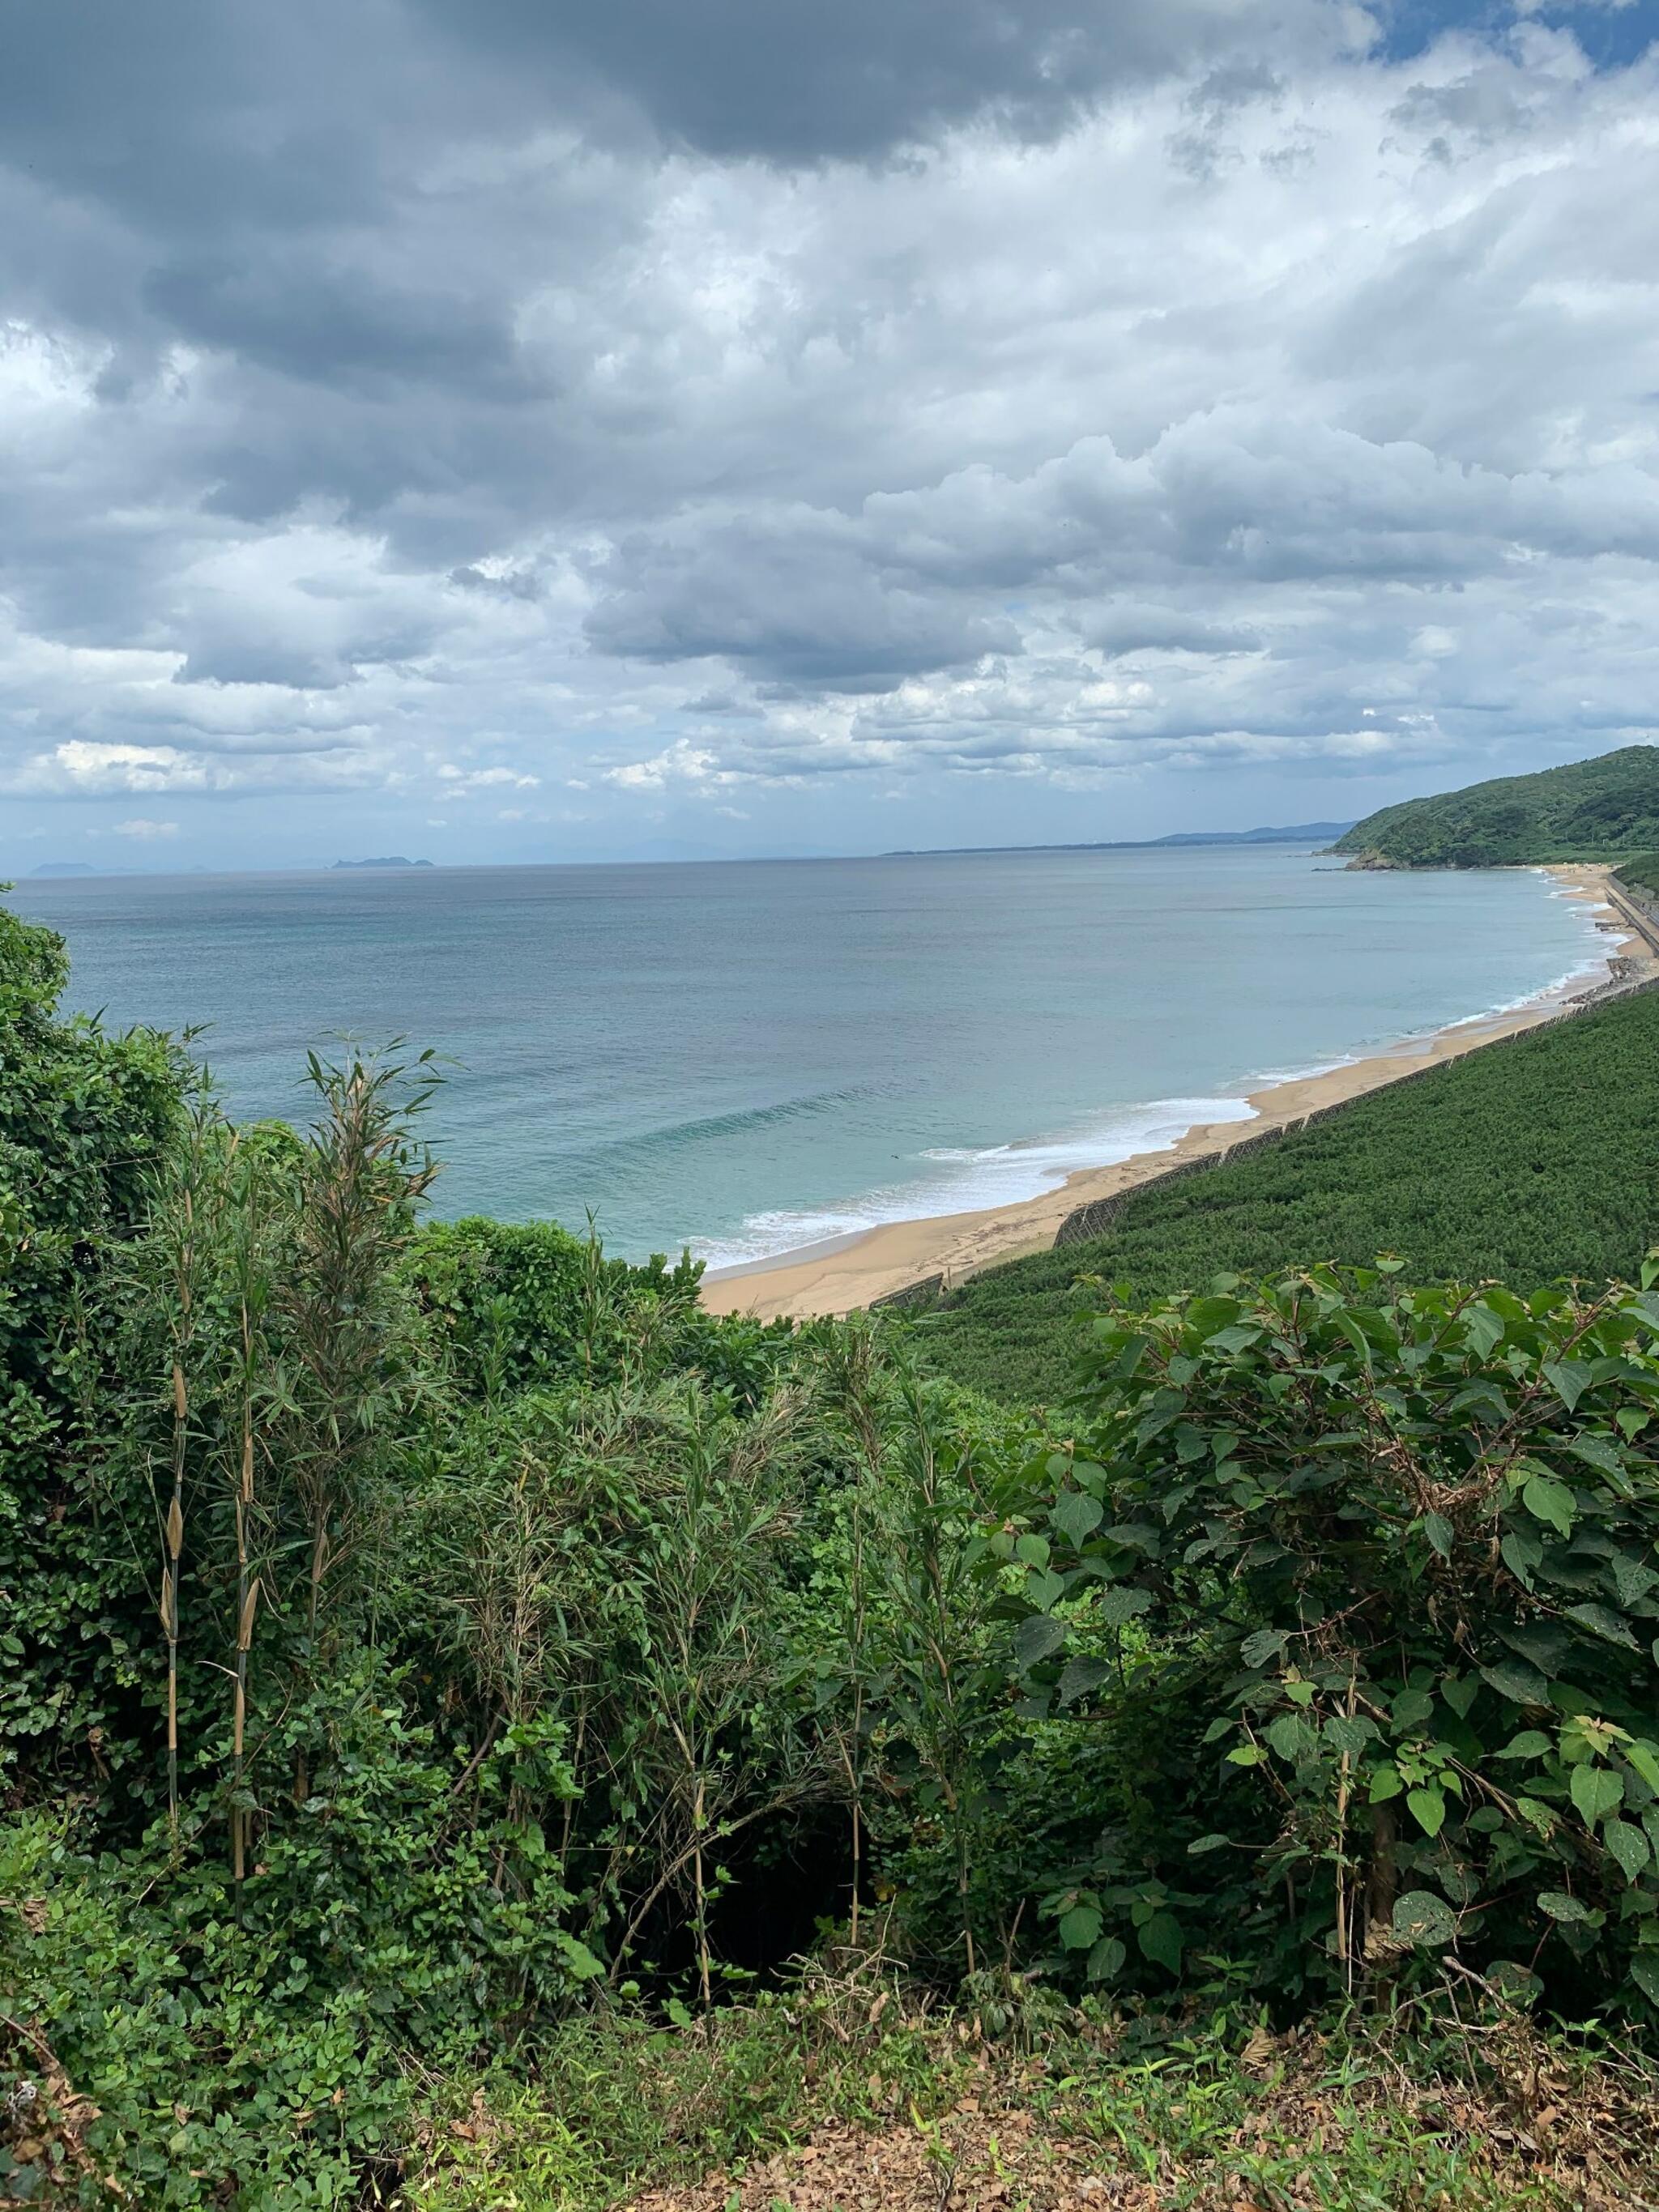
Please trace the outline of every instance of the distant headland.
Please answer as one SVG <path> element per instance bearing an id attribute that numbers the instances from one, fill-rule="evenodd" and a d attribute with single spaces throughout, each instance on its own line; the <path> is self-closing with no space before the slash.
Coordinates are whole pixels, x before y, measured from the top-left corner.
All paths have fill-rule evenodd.
<path id="1" fill-rule="evenodd" d="M 941 848 L 906 848 L 883 855 L 889 858 L 941 857 L 983 853 L 1037 852 L 1082 852 L 1147 850 L 1190 847 L 1256 845 L 1290 842 L 1317 843 L 1340 836 L 1353 828 L 1351 823 L 1322 822 L 1293 825 L 1259 827 L 1247 830 L 1173 833 L 1155 839 Z"/>

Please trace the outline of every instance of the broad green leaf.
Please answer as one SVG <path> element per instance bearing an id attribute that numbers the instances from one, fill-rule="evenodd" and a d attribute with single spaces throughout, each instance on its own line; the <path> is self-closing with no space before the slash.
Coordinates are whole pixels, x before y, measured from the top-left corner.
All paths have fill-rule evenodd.
<path id="1" fill-rule="evenodd" d="M 1425 1832 L 1431 1837 L 1438 1834 L 1444 1820 L 1444 1793 L 1437 1788 L 1422 1787 L 1411 1790 L 1407 1794 L 1407 1806 Z"/>
<path id="2" fill-rule="evenodd" d="M 1561 1892 L 1547 1891 L 1540 1893 L 1537 1900 L 1540 1909 L 1553 1920 L 1565 1924 L 1583 1923 L 1591 1919 L 1590 1911 L 1578 1899 Z"/>
<path id="3" fill-rule="evenodd" d="M 1632 1977 L 1637 1985 L 1653 2004 L 1659 2007 L 1659 1953 L 1638 1953 L 1632 1960 L 1631 1967 Z"/>
<path id="4" fill-rule="evenodd" d="M 1148 1960 L 1164 1966 L 1173 1974 L 1179 1974 L 1184 1947 L 1184 1939 L 1178 1922 L 1168 1912 L 1160 1911 L 1154 1914 L 1138 1932 L 1139 1948 Z"/>
<path id="5" fill-rule="evenodd" d="M 1492 1755 L 1500 1759 L 1534 1759 L 1548 1755 L 1553 1747 L 1551 1738 L 1535 1729 L 1517 1733 L 1504 1747 Z"/>
<path id="6" fill-rule="evenodd" d="M 1057 1687 L 1058 1702 L 1063 1706 L 1070 1705 L 1080 1698 L 1091 1694 L 1112 1671 L 1108 1662 L 1091 1656 L 1076 1656 L 1067 1659 L 1062 1669 Z"/>
<path id="7" fill-rule="evenodd" d="M 1373 1772 L 1369 1790 L 1369 1801 L 1375 1805 L 1399 1796 L 1404 1787 L 1403 1780 L 1396 1766 L 1391 1764 L 1380 1765 Z"/>
<path id="8" fill-rule="evenodd" d="M 1419 1947 L 1442 1947 L 1452 1942 L 1456 1931 L 1455 1916 L 1443 1898 L 1426 1890 L 1414 1890 L 1400 1896 L 1395 1905 L 1392 1918 L 1393 1931 L 1401 1941 Z"/>
<path id="9" fill-rule="evenodd" d="M 1528 1478 L 1522 1491 L 1522 1501 L 1534 1517 L 1555 1528 L 1564 1537 L 1571 1534 L 1576 1513 L 1576 1503 L 1571 1490 L 1553 1478 L 1536 1474 Z"/>
<path id="10" fill-rule="evenodd" d="M 1260 1326 L 1249 1323 L 1238 1323 L 1215 1332 L 1207 1340 L 1207 1348 L 1230 1354 L 1235 1354 L 1256 1344 L 1265 1333 Z"/>
<path id="11" fill-rule="evenodd" d="M 1504 1535 L 1500 1543 L 1500 1554 L 1510 1571 L 1527 1589 L 1532 1589 L 1534 1573 L 1542 1559 L 1542 1545 L 1534 1535 L 1518 1530 L 1511 1530 Z"/>
<path id="12" fill-rule="evenodd" d="M 1588 1826 L 1593 1826 L 1617 1809 L 1623 1802 L 1623 1788 L 1619 1776 L 1605 1769 L 1583 1763 L 1573 1768 L 1570 1785 L 1572 1800 Z"/>
<path id="13" fill-rule="evenodd" d="M 1039 1613 L 1030 1616 L 1020 1623 L 1014 1636 L 1014 1650 L 1017 1662 L 1022 1669 L 1029 1669 L 1053 1656 L 1064 1644 L 1066 1631 L 1063 1624 L 1048 1614 Z"/>
<path id="14" fill-rule="evenodd" d="M 1443 1515 L 1431 1511 L 1424 1516 L 1422 1524 L 1424 1533 L 1430 1545 L 1443 1559 L 1449 1560 L 1452 1555 L 1455 1533 L 1452 1523 Z"/>
<path id="15" fill-rule="evenodd" d="M 1346 1754 L 1352 1759 L 1361 1754 L 1368 1742 L 1375 1739 L 1377 1734 L 1376 1724 L 1364 1716 L 1353 1717 L 1336 1716 L 1325 1722 L 1323 1731 L 1326 1740 L 1339 1755 Z"/>
<path id="16" fill-rule="evenodd" d="M 1188 1847 L 1188 1855 L 1194 1856 L 1206 1855 L 1216 1850 L 1229 1847 L 1231 1839 L 1223 1833 L 1212 1832 L 1193 1841 Z"/>
<path id="17" fill-rule="evenodd" d="M 1240 1655 L 1245 1666 L 1251 1668 L 1261 1668 L 1282 1651 L 1289 1639 L 1287 1632 L 1263 1630 L 1247 1637 L 1242 1644 Z"/>
<path id="18" fill-rule="evenodd" d="M 1413 1729 L 1430 1719 L 1433 1711 L 1433 1698 L 1427 1691 L 1407 1687 L 1395 1697 L 1391 1706 L 1391 1715 L 1395 1729 L 1403 1731 Z"/>
<path id="19" fill-rule="evenodd" d="M 1639 1650 L 1637 1640 L 1617 1613 L 1604 1604 L 1584 1602 L 1567 1607 L 1565 1616 L 1606 1640 L 1632 1650 Z"/>
<path id="20" fill-rule="evenodd" d="M 1582 1434 L 1567 1448 L 1580 1460 L 1598 1470 L 1616 1479 L 1623 1477 L 1625 1471 L 1622 1458 L 1612 1441 L 1608 1437 Z"/>
<path id="21" fill-rule="evenodd" d="M 1202 1295 L 1191 1301 L 1186 1310 L 1187 1324 L 1198 1332 L 1202 1339 L 1208 1339 L 1216 1332 L 1238 1320 L 1242 1309 L 1237 1298 L 1220 1295 Z"/>
<path id="22" fill-rule="evenodd" d="M 1087 1966 L 1087 1975 L 1090 1981 L 1096 1982 L 1114 1978 L 1121 1970 L 1127 1958 L 1127 1949 L 1121 1940 L 1115 1936 L 1103 1936 L 1096 1943 L 1091 1952 Z"/>
<path id="23" fill-rule="evenodd" d="M 1079 1547 L 1100 1524 L 1103 1511 L 1100 1500 L 1079 1491 L 1071 1490 L 1061 1492 L 1052 1511 L 1051 1518 L 1057 1529 L 1075 1547 Z"/>
<path id="24" fill-rule="evenodd" d="M 1152 1601 L 1150 1592 L 1132 1585 L 1122 1585 L 1105 1589 L 1097 1601 L 1097 1613 L 1105 1625 L 1120 1628 L 1149 1609 Z"/>
<path id="25" fill-rule="evenodd" d="M 1079 1903 L 1060 1917 L 1056 1931 L 1063 1946 L 1068 1950 L 1091 1949 L 1100 1936 L 1103 1916 L 1098 1906 Z"/>
<path id="26" fill-rule="evenodd" d="M 603 1963 L 586 1945 L 578 1938 L 564 1931 L 554 1930 L 553 1938 L 568 1971 L 579 1980 L 591 1980 L 603 1976 L 606 1971 Z"/>
<path id="27" fill-rule="evenodd" d="M 1267 1738 L 1273 1751 L 1288 1763 L 1295 1765 L 1310 1756 L 1317 1747 L 1317 1737 L 1309 1723 L 1293 1715 L 1281 1714 L 1270 1723 L 1266 1731 Z"/>
<path id="28" fill-rule="evenodd" d="M 1478 1682 L 1474 1677 L 1449 1675 L 1443 1680 L 1441 1692 L 1448 1706 L 1461 1718 L 1466 1718 L 1478 1693 Z"/>
<path id="29" fill-rule="evenodd" d="M 1549 1685 L 1541 1672 L 1520 1659 L 1509 1659 L 1480 1669 L 1483 1679 L 1502 1697 L 1515 1704 L 1540 1705 L 1549 1703 Z"/>
<path id="30" fill-rule="evenodd" d="M 1267 1755 L 1257 1745 L 1245 1745 L 1235 1748 L 1226 1754 L 1226 1762 L 1242 1767 L 1252 1767 L 1264 1763 Z"/>
<path id="31" fill-rule="evenodd" d="M 1565 1360 L 1542 1363 L 1542 1370 L 1570 1412 L 1573 1411 L 1591 1378 L 1588 1363 Z"/>
<path id="32" fill-rule="evenodd" d="M 1504 1325 L 1498 1316 L 1482 1303 L 1467 1309 L 1463 1317 L 1464 1334 L 1481 1360 L 1486 1358 L 1503 1336 Z"/>
<path id="33" fill-rule="evenodd" d="M 1616 1818 L 1606 1820 L 1602 1831 L 1602 1843 L 1620 1866 L 1628 1881 L 1635 1881 L 1648 1865 L 1651 1853 L 1648 1838 L 1640 1828 L 1630 1822 Z"/>
<path id="34" fill-rule="evenodd" d="M 1644 1739 L 1639 1739 L 1624 1747 L 1624 1757 L 1650 1789 L 1659 1794 L 1659 1749 Z"/>

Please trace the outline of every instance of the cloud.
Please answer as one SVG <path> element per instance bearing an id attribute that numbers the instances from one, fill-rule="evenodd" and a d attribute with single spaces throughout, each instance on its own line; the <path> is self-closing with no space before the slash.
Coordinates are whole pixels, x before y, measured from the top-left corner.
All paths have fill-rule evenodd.
<path id="1" fill-rule="evenodd" d="M 446 763 L 438 768 L 437 775 L 451 796 L 462 797 L 481 789 L 502 788 L 534 788 L 541 779 L 501 765 L 466 771 L 454 763 Z"/>
<path id="2" fill-rule="evenodd" d="M 179 3 L 150 22 L 14 0 L 0 106 L 0 784 L 12 801 L 106 823 L 136 795 L 176 794 L 182 842 L 241 819 L 289 852 L 305 825 L 455 802 L 453 827 L 531 817 L 519 794 L 573 787 L 613 824 L 654 807 L 726 808 L 815 841 L 860 837 L 874 792 L 902 792 L 915 842 L 951 805 L 998 827 L 999 791 L 1045 793 L 1058 830 L 1077 791 L 1127 780 L 1190 819 L 1194 780 L 1257 771 L 1299 787 L 1287 810 L 1318 813 L 1328 782 L 1532 766 L 1652 730 L 1659 690 L 1658 61 L 1640 52 L 1640 8 L 1363 9 L 1328 0 L 1143 0 L 1109 11 L 1069 0 L 862 0 L 817 11 L 723 0 L 701 9 L 368 0 L 356 10 Z"/>
<path id="3" fill-rule="evenodd" d="M 178 822 L 145 817 L 131 817 L 114 824 L 114 834 L 142 842 L 169 839 L 176 836 L 180 830 Z"/>
<path id="4" fill-rule="evenodd" d="M 1246 0 L 1165 0 L 1103 11 L 1080 0 L 960 0 L 944 11 L 927 0 L 848 0 L 837 9 L 782 9 L 767 0 L 714 0 L 692 11 L 671 0 L 639 0 L 625 11 L 600 0 L 572 0 L 553 10 L 530 0 L 477 0 L 464 15 L 425 0 L 429 17 L 473 52 L 489 52 L 550 103 L 568 100 L 574 87 L 613 126 L 630 116 L 663 139 L 717 158 L 757 156 L 776 163 L 872 159 L 963 125 L 988 120 L 1023 138 L 1049 139 L 1101 98 L 1248 48 L 1261 36 L 1261 13 Z M 1290 0 L 1275 27 L 1280 39 L 1327 50 L 1358 31 L 1357 14 Z"/>

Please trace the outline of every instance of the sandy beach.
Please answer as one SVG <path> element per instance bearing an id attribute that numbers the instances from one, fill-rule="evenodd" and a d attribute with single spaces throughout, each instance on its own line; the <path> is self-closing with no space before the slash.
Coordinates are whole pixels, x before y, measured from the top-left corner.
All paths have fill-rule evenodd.
<path id="1" fill-rule="evenodd" d="M 1026 1201 L 976 1212 L 882 1224 L 852 1237 L 705 1277 L 701 1295 L 709 1310 L 799 1319 L 850 1311 L 936 1273 L 950 1284 L 992 1264 L 1052 1246 L 1061 1220 L 1076 1207 L 1148 1181 L 1182 1162 L 1302 1118 L 1311 1110 L 1361 1095 L 1427 1066 L 1454 1058 L 1553 1018 L 1565 998 L 1581 994 L 1604 979 L 1578 978 L 1566 993 L 1547 994 L 1508 1014 L 1463 1021 L 1428 1036 L 1411 1039 L 1317 1075 L 1275 1085 L 1246 1095 L 1256 1119 L 1194 1125 L 1175 1146 L 1076 1173 L 1052 1190 Z M 1607 955 L 1641 962 L 1647 972 L 1659 973 L 1659 957 L 1607 894 L 1608 866 L 1555 866 L 1547 871 L 1570 894 L 1594 906 L 1607 936 Z"/>

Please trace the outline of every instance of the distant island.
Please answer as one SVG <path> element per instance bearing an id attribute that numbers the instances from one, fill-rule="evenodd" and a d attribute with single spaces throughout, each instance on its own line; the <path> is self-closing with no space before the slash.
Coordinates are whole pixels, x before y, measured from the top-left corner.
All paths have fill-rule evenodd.
<path id="1" fill-rule="evenodd" d="M 412 860 L 404 856 L 392 855 L 351 860 L 341 860 L 331 864 L 332 869 L 340 870 L 430 868 L 434 865 L 430 860 L 423 859 Z"/>
<path id="2" fill-rule="evenodd" d="M 1325 822 L 1295 825 L 1258 827 L 1249 830 L 1173 833 L 1155 839 L 939 848 L 900 848 L 882 857 L 920 857 L 1015 852 L 1085 852 L 1161 849 L 1171 848 L 1253 845 L 1289 842 L 1318 842 L 1340 837 L 1353 827 L 1350 823 Z"/>
<path id="3" fill-rule="evenodd" d="M 58 878 L 90 877 L 104 872 L 82 860 L 46 862 L 30 871 L 33 878 Z"/>
<path id="4" fill-rule="evenodd" d="M 1639 744 L 1601 757 L 1529 775 L 1496 779 L 1448 793 L 1401 803 L 1376 811 L 1347 830 L 1330 848 L 1361 869 L 1459 868 L 1613 860 L 1659 850 L 1659 747 Z"/>

